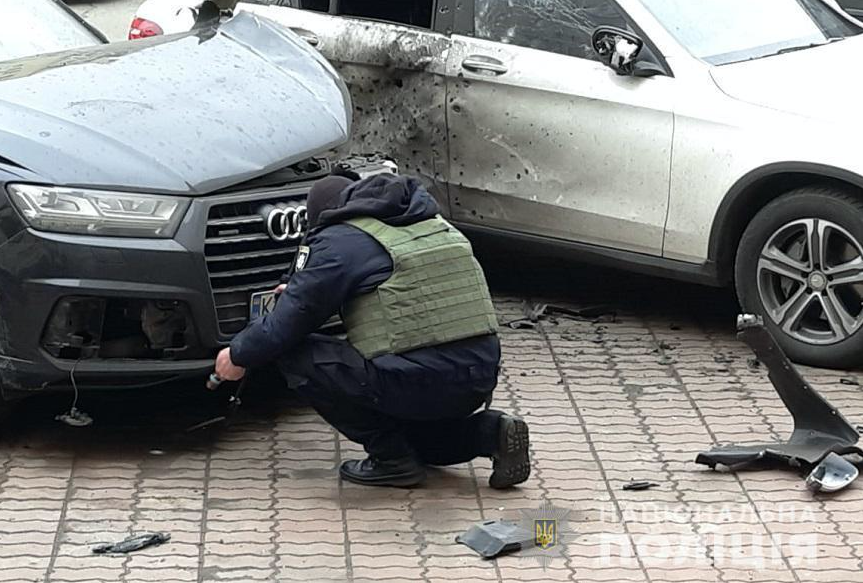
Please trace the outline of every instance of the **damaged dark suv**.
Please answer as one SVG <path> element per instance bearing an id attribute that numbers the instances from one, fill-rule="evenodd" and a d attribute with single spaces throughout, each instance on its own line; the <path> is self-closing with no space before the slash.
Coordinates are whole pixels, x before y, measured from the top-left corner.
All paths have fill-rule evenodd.
<path id="1" fill-rule="evenodd" d="M 350 133 L 350 101 L 344 85 L 330 65 L 295 34 L 265 19 L 245 12 L 215 28 L 133 42 L 106 44 L 104 38 L 55 0 L 7 3 L 0 25 L 0 344 L 0 387 L 6 400 L 35 390 L 68 388 L 73 373 L 78 387 L 147 386 L 210 371 L 214 353 L 272 301 L 267 295 L 290 265 L 305 225 L 303 201 L 312 181 L 331 172 L 323 153 L 344 142 Z M 22 22 L 37 24 L 24 35 Z"/>

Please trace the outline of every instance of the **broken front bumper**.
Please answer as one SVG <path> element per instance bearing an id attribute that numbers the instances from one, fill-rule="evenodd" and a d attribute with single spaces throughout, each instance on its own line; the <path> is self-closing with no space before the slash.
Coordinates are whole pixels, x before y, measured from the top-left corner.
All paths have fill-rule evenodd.
<path id="1" fill-rule="evenodd" d="M 860 438 L 858 430 L 853 426 L 803 378 L 786 356 L 761 318 L 753 315 L 740 315 L 738 319 L 738 337 L 754 351 L 759 361 L 767 367 L 769 379 L 794 421 L 794 430 L 786 441 L 742 446 L 734 445 L 716 447 L 697 456 L 696 463 L 706 465 L 714 469 L 720 464 L 733 470 L 776 463 L 799 469 L 808 474 L 807 486 L 816 491 L 835 491 L 849 485 L 858 475 L 857 469 L 841 456 L 852 454 L 858 458 L 863 456 L 863 451 L 857 444 Z"/>
<path id="2" fill-rule="evenodd" d="M 193 201 L 175 238 L 168 240 L 97 237 L 49 233 L 28 229 L 12 237 L 0 250 L 0 386 L 5 397 L 36 390 L 62 390 L 71 388 L 70 374 L 73 370 L 78 388 L 144 387 L 211 372 L 214 354 L 248 323 L 250 294 L 273 289 L 292 261 L 298 241 L 274 242 L 267 233 L 260 209 L 276 205 L 295 209 L 303 204 L 311 182 L 290 186 L 203 197 Z"/>

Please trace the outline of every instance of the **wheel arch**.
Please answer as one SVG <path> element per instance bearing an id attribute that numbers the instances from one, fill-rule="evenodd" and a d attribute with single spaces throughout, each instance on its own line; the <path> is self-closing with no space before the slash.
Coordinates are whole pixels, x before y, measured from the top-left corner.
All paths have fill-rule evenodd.
<path id="1" fill-rule="evenodd" d="M 734 260 L 738 244 L 749 222 L 767 204 L 792 189 L 812 185 L 834 185 L 863 199 L 863 176 L 840 168 L 815 163 L 785 162 L 767 165 L 753 170 L 738 180 L 727 193 L 719 207 L 711 229 L 708 251 L 709 260 L 716 265 L 718 281 L 723 284 L 729 283 L 733 280 Z"/>

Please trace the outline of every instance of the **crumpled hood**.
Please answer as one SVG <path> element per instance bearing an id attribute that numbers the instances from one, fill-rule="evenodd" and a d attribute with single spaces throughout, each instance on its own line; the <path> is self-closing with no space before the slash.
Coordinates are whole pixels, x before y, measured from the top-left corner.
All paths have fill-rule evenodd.
<path id="1" fill-rule="evenodd" d="M 432 218 L 441 212 L 437 203 L 420 181 L 414 178 L 389 174 L 380 174 L 355 183 L 341 192 L 339 207 L 321 212 L 320 225 L 323 226 L 343 222 L 356 217 L 371 217 L 396 227 L 409 225 Z"/>
<path id="2" fill-rule="evenodd" d="M 346 88 L 332 67 L 304 41 L 286 28 L 248 13 L 241 13 L 216 29 L 92 47 L 0 63 L 0 155 L 52 184 L 153 192 L 201 194 L 229 187 L 288 165 L 343 143 L 350 134 L 350 102 Z"/>
<path id="3" fill-rule="evenodd" d="M 858 73 L 863 52 L 863 36 L 857 36 L 827 45 L 745 62 L 716 67 L 712 69 L 712 76 L 719 87 L 727 94 L 742 101 L 784 112 L 800 115 L 808 118 L 833 122 L 852 123 L 859 118 L 860 105 L 863 100 L 863 86 Z"/>

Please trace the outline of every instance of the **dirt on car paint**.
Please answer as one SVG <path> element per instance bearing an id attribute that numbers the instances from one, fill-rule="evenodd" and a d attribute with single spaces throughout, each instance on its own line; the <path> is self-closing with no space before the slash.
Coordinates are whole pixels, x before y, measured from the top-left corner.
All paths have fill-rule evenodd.
<path id="1" fill-rule="evenodd" d="M 419 175 L 429 182 L 436 182 L 448 176 L 448 161 L 445 147 L 446 83 L 443 70 L 435 70 L 436 63 L 441 63 L 440 55 L 447 53 L 450 41 L 444 37 L 407 29 L 377 26 L 372 23 L 353 21 L 345 27 L 324 52 L 334 62 L 349 88 L 353 101 L 354 122 L 351 143 L 340 150 L 368 153 L 379 152 L 394 157 L 402 171 Z M 362 49 L 347 40 L 356 35 L 363 35 Z"/>

